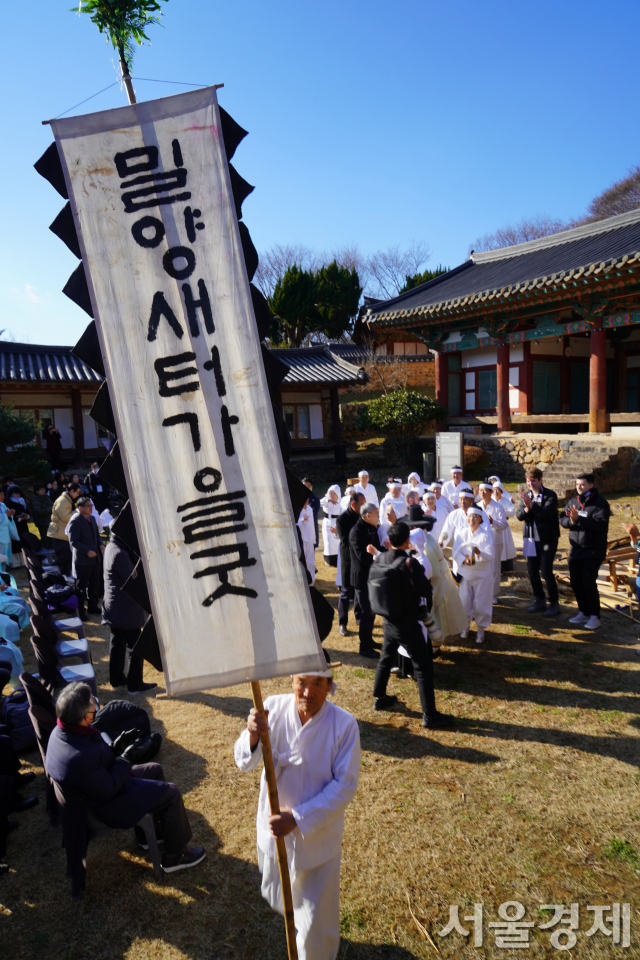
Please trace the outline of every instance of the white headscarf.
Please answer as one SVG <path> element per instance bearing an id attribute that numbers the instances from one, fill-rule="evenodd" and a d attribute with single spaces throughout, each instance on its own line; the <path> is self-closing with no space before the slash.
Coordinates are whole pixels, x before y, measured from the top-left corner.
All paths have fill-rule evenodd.
<path id="1" fill-rule="evenodd" d="M 366 470 L 362 470 L 358 472 L 358 477 L 361 478 L 364 476 L 370 476 L 369 472 Z"/>
<path id="2" fill-rule="evenodd" d="M 415 478 L 419 484 L 420 482 L 420 476 L 415 472 L 411 472 L 408 477 L 408 481 L 409 481 L 413 478 Z"/>
<path id="3" fill-rule="evenodd" d="M 340 500 L 342 495 L 340 486 L 337 484 L 333 484 L 335 485 L 330 486 L 327 491 L 326 498 L 328 498 L 330 492 L 333 492 L 337 494 L 338 500 Z"/>
<path id="4" fill-rule="evenodd" d="M 300 676 L 318 676 L 328 678 L 332 681 L 330 689 L 330 693 L 333 695 L 337 689 L 337 685 L 334 680 L 331 669 L 328 669 L 324 671 L 309 671 L 305 672 Z"/>

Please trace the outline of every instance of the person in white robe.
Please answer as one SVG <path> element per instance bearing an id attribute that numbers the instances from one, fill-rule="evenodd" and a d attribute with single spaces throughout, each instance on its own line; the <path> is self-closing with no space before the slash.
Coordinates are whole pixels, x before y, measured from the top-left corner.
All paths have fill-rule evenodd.
<path id="1" fill-rule="evenodd" d="M 503 533 L 503 541 L 501 563 L 503 573 L 513 569 L 512 561 L 516 558 L 517 554 L 511 529 L 508 521 L 511 517 L 515 517 L 515 506 L 510 496 L 504 492 L 504 488 L 498 479 L 493 481 L 493 499 L 503 507 L 507 521 L 507 526 Z"/>
<path id="2" fill-rule="evenodd" d="M 430 488 L 436 495 L 436 500 L 444 505 L 448 513 L 452 512 L 455 508 L 454 506 L 443 493 L 444 481 L 438 479 L 431 484 Z"/>
<path id="3" fill-rule="evenodd" d="M 391 480 L 387 483 L 388 493 L 383 499 L 380 504 L 380 516 L 386 516 L 387 507 L 390 503 L 393 506 L 396 517 L 396 521 L 398 521 L 407 514 L 407 507 L 405 498 L 402 493 L 402 481 L 396 478 Z"/>
<path id="4" fill-rule="evenodd" d="M 451 479 L 444 484 L 442 494 L 446 496 L 450 503 L 455 506 L 459 506 L 459 497 L 461 490 L 468 486 L 467 482 L 463 480 L 463 471 L 461 466 L 454 466 L 451 470 Z"/>
<path id="5" fill-rule="evenodd" d="M 4 491 L 0 491 L 0 553 L 5 559 L 0 562 L 0 571 L 5 572 L 12 566 L 12 541 L 19 541 L 20 537 L 13 517 L 14 511 L 7 508 L 4 502 Z"/>
<path id="6" fill-rule="evenodd" d="M 467 510 L 467 535 L 459 538 L 455 550 L 454 557 L 462 577 L 460 585 L 460 599 L 469 622 L 476 620 L 476 643 L 483 643 L 485 631 L 491 624 L 492 618 L 494 577 L 493 566 L 493 539 L 483 512 L 480 508 L 473 506 Z M 467 637 L 467 630 L 461 636 Z"/>
<path id="7" fill-rule="evenodd" d="M 355 491 L 364 495 L 366 503 L 372 503 L 377 506 L 379 506 L 379 501 L 377 491 L 369 479 L 369 473 L 365 470 L 361 470 L 358 475 L 359 477 L 359 481 L 355 486 Z"/>
<path id="8" fill-rule="evenodd" d="M 345 490 L 345 495 L 341 498 L 340 503 L 340 513 L 343 513 L 349 506 L 351 493 L 354 492 L 355 488 L 353 485 L 348 485 Z"/>
<path id="9" fill-rule="evenodd" d="M 326 494 L 320 501 L 325 516 L 322 522 L 322 528 L 323 552 L 326 564 L 337 567 L 340 543 L 335 526 L 335 518 L 341 514 L 340 506 L 341 492 L 339 484 L 330 486 Z"/>
<path id="10" fill-rule="evenodd" d="M 426 535 L 425 554 L 431 565 L 432 571 L 431 580 L 433 597 L 432 602 L 432 617 L 442 632 L 444 642 L 449 637 L 456 636 L 468 630 L 469 622 L 461 602 L 458 588 L 451 573 L 449 565 L 440 546 L 431 532 Z"/>
<path id="11" fill-rule="evenodd" d="M 431 531 L 432 536 L 438 541 L 443 527 L 449 514 L 449 512 L 443 502 L 437 500 L 435 492 L 427 490 L 423 497 L 423 508 L 425 515 L 434 517 L 435 521 L 434 525 Z"/>
<path id="12" fill-rule="evenodd" d="M 340 946 L 340 869 L 345 807 L 355 797 L 360 769 L 360 742 L 358 724 L 353 716 L 327 699 L 328 693 L 336 691 L 331 672 L 293 676 L 293 693 L 269 696 L 264 702 L 266 721 L 254 708 L 250 712 L 246 728 L 235 743 L 235 762 L 241 771 L 255 770 L 262 758 L 260 735 L 269 730 L 273 754 L 281 814 L 270 816 L 267 785 L 264 770 L 261 777 L 257 819 L 258 866 L 262 875 L 262 895 L 274 910 L 284 913 L 275 839 L 284 836 L 290 873 L 298 954 L 299 960 L 335 960 Z"/>
<path id="13" fill-rule="evenodd" d="M 408 477 L 407 483 L 402 486 L 402 493 L 405 495 L 410 492 L 417 492 L 421 498 L 427 488 L 427 485 L 421 481 L 420 476 L 415 472 L 411 472 Z"/>
<path id="14" fill-rule="evenodd" d="M 466 488 L 460 492 L 460 507 L 451 512 L 445 522 L 438 542 L 441 547 L 447 546 L 451 549 L 453 574 L 457 577 L 459 573 L 456 557 L 456 551 L 459 540 L 467 536 L 468 531 L 467 512 L 474 504 L 474 494 L 470 488 Z M 492 540 L 488 515 L 481 511 L 485 525 L 485 529 L 489 531 L 489 535 Z"/>
<path id="15" fill-rule="evenodd" d="M 479 488 L 482 509 L 488 514 L 491 524 L 491 530 L 493 535 L 494 555 L 493 561 L 494 571 L 494 603 L 498 601 L 500 591 L 503 542 L 504 533 L 508 528 L 508 522 L 502 505 L 493 498 L 493 486 L 489 483 L 480 483 Z"/>
<path id="16" fill-rule="evenodd" d="M 311 578 L 311 585 L 315 583 L 316 574 L 315 553 L 315 529 L 313 512 L 307 500 L 301 511 L 297 524 L 300 529 L 303 543 L 305 562 Z"/>

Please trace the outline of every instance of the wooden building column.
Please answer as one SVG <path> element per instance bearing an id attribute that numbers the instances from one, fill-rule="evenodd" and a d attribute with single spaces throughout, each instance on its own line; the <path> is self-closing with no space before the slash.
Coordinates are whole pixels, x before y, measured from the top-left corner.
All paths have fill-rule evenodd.
<path id="1" fill-rule="evenodd" d="M 331 416 L 332 426 L 332 436 L 334 447 L 334 455 L 335 463 L 341 465 L 346 463 L 346 451 L 342 442 L 340 418 L 340 408 L 338 386 L 331 386 L 330 391 Z"/>
<path id="2" fill-rule="evenodd" d="M 448 410 L 449 399 L 448 394 L 448 354 L 440 352 L 435 352 L 435 396 L 436 402 L 446 410 Z M 445 421 L 436 424 L 436 430 L 445 429 Z"/>
<path id="3" fill-rule="evenodd" d="M 74 429 L 74 434 L 75 456 L 77 461 L 83 460 L 85 455 L 84 448 L 84 429 L 80 389 L 71 387 L 71 392 L 72 410 Z"/>
<path id="4" fill-rule="evenodd" d="M 497 349 L 497 427 L 498 431 L 507 431 L 511 430 L 510 406 L 509 401 L 509 374 L 510 348 L 509 344 L 500 344 Z"/>
<path id="5" fill-rule="evenodd" d="M 620 343 L 618 343 L 615 348 L 614 370 L 616 375 L 615 382 L 617 382 L 617 391 L 613 391 L 615 397 L 617 392 L 617 411 L 621 413 L 627 412 L 627 356 Z"/>
<path id="6" fill-rule="evenodd" d="M 606 408 L 606 332 L 600 325 L 600 329 L 592 329 L 590 340 L 591 351 L 590 356 L 589 385 L 589 432 L 603 433 L 608 431 L 608 420 Z"/>
<path id="7" fill-rule="evenodd" d="M 523 415 L 531 415 L 533 412 L 533 364 L 530 343 L 526 341 L 523 344 L 523 356 L 522 381 L 520 386 L 521 394 L 521 400 L 520 413 Z"/>

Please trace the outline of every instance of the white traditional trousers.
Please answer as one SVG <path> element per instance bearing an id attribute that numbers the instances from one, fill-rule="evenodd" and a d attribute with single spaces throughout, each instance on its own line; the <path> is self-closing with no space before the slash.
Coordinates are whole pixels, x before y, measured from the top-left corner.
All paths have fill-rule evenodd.
<path id="1" fill-rule="evenodd" d="M 295 923 L 297 934 L 296 940 L 299 960 L 335 960 L 340 946 L 340 910 L 339 905 L 341 853 L 314 869 L 291 871 L 291 881 Z M 273 909 L 284 915 L 280 877 L 277 859 L 267 856 L 258 847 L 258 863 L 262 876 L 261 894 Z"/>
<path id="2" fill-rule="evenodd" d="M 471 580 L 467 580 L 464 575 L 460 585 L 459 596 L 469 621 L 475 620 L 476 626 L 483 630 L 491 625 L 492 619 L 494 580 L 493 564 L 486 564 L 486 569 L 478 576 Z"/>

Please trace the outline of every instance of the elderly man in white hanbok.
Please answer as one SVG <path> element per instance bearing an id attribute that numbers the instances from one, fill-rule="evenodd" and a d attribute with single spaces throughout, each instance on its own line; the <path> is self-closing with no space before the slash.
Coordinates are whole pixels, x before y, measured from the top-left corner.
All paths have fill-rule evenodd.
<path id="1" fill-rule="evenodd" d="M 455 551 L 454 556 L 462 577 L 460 585 L 460 598 L 469 621 L 475 620 L 477 630 L 476 643 L 483 643 L 485 630 L 492 623 L 493 589 L 493 538 L 480 508 L 473 506 L 467 510 L 467 535 L 459 539 Z M 467 637 L 466 630 L 461 636 Z"/>
<path id="2" fill-rule="evenodd" d="M 378 506 L 379 504 L 378 494 L 374 486 L 369 481 L 369 473 L 365 470 L 361 470 L 358 475 L 359 477 L 359 481 L 355 486 L 355 491 L 364 495 L 366 503 L 372 503 Z"/>
<path id="3" fill-rule="evenodd" d="M 458 575 L 459 571 L 455 556 L 458 543 L 461 537 L 466 537 L 468 532 L 467 513 L 474 503 L 474 495 L 472 489 L 466 488 L 460 492 L 460 507 L 452 512 L 447 518 L 444 525 L 438 542 L 441 547 L 449 546 L 452 554 L 452 567 L 454 575 Z M 492 539 L 489 517 L 482 509 L 481 511 L 485 524 L 485 529 L 489 529 L 489 535 Z"/>
<path id="4" fill-rule="evenodd" d="M 448 513 L 452 512 L 455 508 L 454 506 L 443 493 L 444 483 L 442 480 L 438 480 L 431 483 L 430 489 L 435 493 L 437 502 L 445 507 Z"/>
<path id="5" fill-rule="evenodd" d="M 311 577 L 311 584 L 315 583 L 316 574 L 315 551 L 315 530 L 313 512 L 307 500 L 301 511 L 297 524 L 300 529 L 302 538 L 305 561 L 308 570 Z"/>
<path id="6" fill-rule="evenodd" d="M 491 530 L 493 535 L 494 555 L 493 563 L 494 569 L 494 603 L 498 601 L 501 581 L 501 568 L 504 532 L 509 528 L 504 509 L 501 504 L 493 499 L 493 485 L 488 483 L 481 483 L 479 487 L 482 508 L 489 516 L 491 523 Z"/>
<path id="7" fill-rule="evenodd" d="M 322 522 L 323 553 L 326 563 L 331 566 L 337 566 L 340 542 L 336 532 L 335 519 L 341 512 L 340 504 L 341 492 L 339 484 L 330 486 L 325 496 L 320 501 L 325 517 Z"/>
<path id="8" fill-rule="evenodd" d="M 463 472 L 461 466 L 454 466 L 451 470 L 451 479 L 444 484 L 443 489 L 443 494 L 453 506 L 459 506 L 459 496 L 461 491 L 467 487 L 467 482 L 463 480 Z"/>
<path id="9" fill-rule="evenodd" d="M 340 944 L 340 866 L 345 807 L 355 797 L 360 767 L 360 745 L 358 725 L 354 717 L 325 698 L 336 688 L 328 671 L 293 677 L 293 693 L 267 697 L 264 704 L 272 746 L 281 813 L 270 817 L 267 785 L 264 770 L 261 778 L 257 820 L 258 865 L 262 875 L 262 895 L 274 910 L 284 913 L 274 837 L 285 837 L 290 872 L 299 960 L 335 960 Z M 267 731 L 267 722 L 252 708 L 245 729 L 235 744 L 235 762 L 242 771 L 255 770 L 263 756 L 259 736 Z"/>
<path id="10" fill-rule="evenodd" d="M 447 508 L 441 499 L 437 500 L 435 492 L 427 490 L 423 497 L 423 508 L 425 515 L 434 517 L 435 522 L 431 531 L 431 535 L 438 540 L 449 513 Z"/>
<path id="11" fill-rule="evenodd" d="M 503 541 L 501 562 L 503 566 L 503 570 L 513 570 L 512 560 L 516 558 L 517 554 L 512 533 L 508 521 L 511 517 L 515 517 L 515 506 L 511 497 L 505 492 L 503 487 L 498 478 L 494 478 L 493 483 L 493 499 L 503 507 L 507 521 L 507 526 L 503 533 Z"/>
<path id="12" fill-rule="evenodd" d="M 386 517 L 388 504 L 393 506 L 397 522 L 408 513 L 405 498 L 402 493 L 402 481 L 399 479 L 393 479 L 387 483 L 388 493 L 383 499 L 380 504 L 380 516 Z"/>

